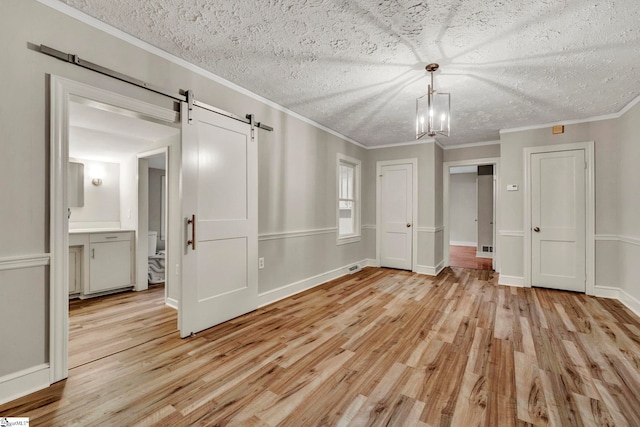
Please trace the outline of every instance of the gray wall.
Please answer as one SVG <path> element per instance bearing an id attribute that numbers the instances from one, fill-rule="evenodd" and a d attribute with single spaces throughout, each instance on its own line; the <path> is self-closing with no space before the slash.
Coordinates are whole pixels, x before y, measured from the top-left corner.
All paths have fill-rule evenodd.
<path id="1" fill-rule="evenodd" d="M 637 105 L 619 119 L 617 140 L 618 146 L 615 152 L 617 156 L 616 179 L 616 188 L 618 189 L 616 210 L 616 234 L 623 239 L 617 242 L 597 242 L 601 243 L 616 244 L 617 248 L 619 276 L 611 279 L 618 281 L 613 283 L 605 281 L 609 278 L 605 271 L 601 271 L 601 279 L 604 285 L 609 283 L 620 288 L 636 300 L 640 300 L 640 285 L 638 271 L 638 262 L 640 258 L 640 191 L 638 187 L 640 183 L 640 105 Z M 602 248 L 601 253 L 607 255 L 606 248 Z"/>
<path id="2" fill-rule="evenodd" d="M 455 149 L 453 148 L 444 150 L 443 162 L 448 162 L 459 161 L 488 158 L 500 158 L 500 143 L 496 142 L 495 144 L 460 148 Z"/>
<path id="3" fill-rule="evenodd" d="M 365 229 L 361 241 L 337 246 L 337 231 L 322 231 L 337 227 L 337 154 L 341 153 L 362 161 L 362 204 L 362 224 L 366 224 L 369 189 L 368 181 L 364 177 L 364 166 L 366 150 L 286 115 L 280 115 L 270 120 L 260 118 L 277 129 L 274 133 L 261 132 L 258 149 L 259 163 L 259 256 L 265 258 L 265 268 L 259 271 L 259 292 L 263 293 L 371 257 L 371 250 L 367 247 L 375 230 Z M 273 238 L 275 234 L 285 233 L 312 231 L 312 235 Z"/>
<path id="4" fill-rule="evenodd" d="M 363 224 L 376 224 L 376 170 L 378 161 L 396 160 L 414 158 L 418 159 L 418 249 L 417 260 L 418 266 L 435 267 L 442 261 L 442 231 L 433 230 L 442 225 L 442 149 L 433 142 L 421 144 L 368 150 L 363 172 L 363 181 L 368 183 L 364 197 L 365 205 Z M 375 258 L 375 233 L 373 233 L 374 249 Z"/>
<path id="5" fill-rule="evenodd" d="M 617 212 L 619 204 L 618 197 L 618 168 L 620 144 L 618 134 L 619 120 L 613 119 L 565 126 L 565 133 L 560 135 L 552 135 L 551 128 L 548 128 L 501 134 L 501 186 L 499 190 L 501 198 L 501 230 L 516 231 L 523 232 L 524 204 L 523 190 L 524 178 L 524 161 L 523 148 L 528 147 L 550 145 L 578 142 L 595 141 L 595 164 L 596 234 L 617 234 Z M 500 235 L 501 274 L 516 277 L 524 277 L 523 237 L 510 235 Z M 616 268 L 599 256 L 604 252 L 600 242 L 596 242 L 596 284 L 610 283 L 607 276 L 615 273 Z M 520 190 L 507 192 L 506 187 L 510 184 L 517 184 Z"/>

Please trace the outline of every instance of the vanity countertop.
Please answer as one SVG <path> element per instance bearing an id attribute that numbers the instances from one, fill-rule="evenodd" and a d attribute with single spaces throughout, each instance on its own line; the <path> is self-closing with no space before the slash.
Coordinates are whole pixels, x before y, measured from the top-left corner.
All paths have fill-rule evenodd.
<path id="1" fill-rule="evenodd" d="M 96 233 L 100 233 L 121 232 L 131 232 L 136 231 L 131 229 L 113 228 L 85 228 L 83 229 L 71 229 L 69 230 L 69 234 L 77 234 Z"/>

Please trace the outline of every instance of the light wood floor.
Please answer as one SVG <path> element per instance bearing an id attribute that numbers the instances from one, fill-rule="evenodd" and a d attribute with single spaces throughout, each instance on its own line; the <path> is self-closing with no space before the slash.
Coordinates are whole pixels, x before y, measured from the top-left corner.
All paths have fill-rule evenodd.
<path id="1" fill-rule="evenodd" d="M 69 369 L 103 358 L 173 333 L 177 330 L 177 316 L 175 310 L 164 305 L 164 285 L 151 285 L 147 292 L 126 292 L 102 297 L 83 300 L 77 299 L 70 301 L 69 312 Z"/>
<path id="2" fill-rule="evenodd" d="M 447 267 L 437 278 L 387 269 L 368 268 L 359 273 L 345 277 L 271 305 L 182 341 L 174 331 L 72 369 L 67 381 L 0 407 L 1 416 L 29 416 L 33 425 L 59 426 L 142 425 L 360 426 L 365 425 L 426 426 L 597 425 L 640 426 L 640 320 L 617 301 L 558 291 L 497 286 L 494 272 Z M 94 337 L 98 342 L 102 333 L 95 329 Z M 119 309 L 119 303 L 105 310 Z"/>
<path id="3" fill-rule="evenodd" d="M 468 268 L 486 270 L 492 270 L 492 259 L 476 257 L 477 247 L 459 246 L 450 245 L 450 261 L 449 263 L 451 266 Z"/>

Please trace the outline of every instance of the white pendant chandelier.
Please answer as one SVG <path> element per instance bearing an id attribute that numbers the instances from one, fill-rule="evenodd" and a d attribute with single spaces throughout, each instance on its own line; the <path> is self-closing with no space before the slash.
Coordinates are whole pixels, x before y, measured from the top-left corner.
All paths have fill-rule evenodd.
<path id="1" fill-rule="evenodd" d="M 433 137 L 437 135 L 450 136 L 450 93 L 436 91 L 434 85 L 434 72 L 439 69 L 439 64 L 431 63 L 426 66 L 426 71 L 430 72 L 430 81 L 427 94 L 416 99 L 416 140 L 426 136 Z"/>

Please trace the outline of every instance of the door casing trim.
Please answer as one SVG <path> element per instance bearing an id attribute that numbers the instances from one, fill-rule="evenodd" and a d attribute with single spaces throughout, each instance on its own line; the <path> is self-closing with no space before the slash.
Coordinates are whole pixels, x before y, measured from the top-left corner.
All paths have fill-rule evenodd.
<path id="1" fill-rule="evenodd" d="M 494 166 L 495 186 L 496 190 L 494 196 L 494 214 L 495 218 L 494 225 L 494 247 L 493 258 L 494 271 L 500 273 L 500 243 L 498 237 L 498 232 L 501 222 L 500 199 L 500 157 L 493 158 L 483 158 L 445 162 L 443 164 L 443 225 L 444 229 L 443 248 L 443 253 L 444 267 L 450 266 L 450 241 L 450 222 L 449 218 L 450 212 L 450 168 L 456 166 L 473 166 L 486 165 L 490 164 Z"/>
<path id="2" fill-rule="evenodd" d="M 594 141 L 534 147 L 523 148 L 524 162 L 524 245 L 523 251 L 524 255 L 524 287 L 532 287 L 532 253 L 531 248 L 532 234 L 531 211 L 531 154 L 580 150 L 584 150 L 586 165 L 585 174 L 586 207 L 585 205 L 586 223 L 585 237 L 586 249 L 585 272 L 586 276 L 585 291 L 587 295 L 595 295 L 595 187 L 594 164 Z"/>
<path id="3" fill-rule="evenodd" d="M 142 117 L 148 117 L 164 123 L 176 125 L 177 115 L 175 111 L 83 83 L 57 76 L 51 74 L 49 82 L 50 109 L 49 122 L 50 155 L 49 190 L 50 251 L 51 260 L 49 272 L 49 350 L 50 384 L 68 377 L 68 260 L 67 177 L 66 165 L 69 155 L 69 103 L 73 97 L 84 98 L 131 111 Z"/>

